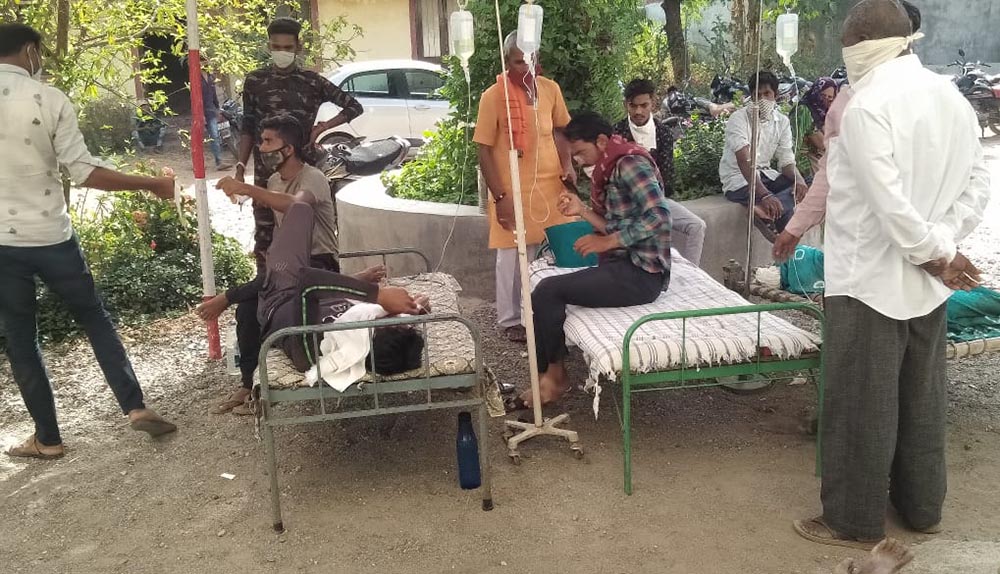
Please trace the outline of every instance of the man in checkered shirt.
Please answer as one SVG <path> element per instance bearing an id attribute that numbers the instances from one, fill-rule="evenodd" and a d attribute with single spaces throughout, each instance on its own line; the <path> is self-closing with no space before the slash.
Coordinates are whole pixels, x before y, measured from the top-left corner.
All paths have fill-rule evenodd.
<path id="1" fill-rule="evenodd" d="M 567 352 L 564 331 L 567 305 L 597 308 L 633 306 L 652 303 L 668 285 L 670 269 L 671 218 L 657 164 L 645 148 L 613 134 L 613 127 L 600 116 L 588 113 L 575 116 L 564 130 L 576 161 L 586 167 L 593 166 L 591 204 L 588 208 L 575 193 L 563 192 L 558 206 L 563 215 L 581 217 L 593 226 L 594 233 L 578 238 L 573 248 L 583 256 L 598 254 L 600 264 L 574 273 L 543 279 L 533 291 L 535 344 L 541 378 L 541 399 L 544 404 L 557 400 L 569 387 L 563 360 Z M 526 407 L 532 400 L 528 391 L 520 398 Z"/>

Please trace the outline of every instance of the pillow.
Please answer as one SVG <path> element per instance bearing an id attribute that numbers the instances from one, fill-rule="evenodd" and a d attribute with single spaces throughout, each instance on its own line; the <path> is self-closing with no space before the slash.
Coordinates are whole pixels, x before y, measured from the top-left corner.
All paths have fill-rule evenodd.
<path id="1" fill-rule="evenodd" d="M 581 237 L 594 233 L 594 229 L 589 222 L 581 220 L 557 225 L 547 228 L 545 232 L 551 250 L 555 257 L 556 267 L 567 268 L 576 268 L 596 266 L 598 262 L 598 256 L 594 254 L 586 257 L 582 256 L 573 249 L 575 242 Z"/>

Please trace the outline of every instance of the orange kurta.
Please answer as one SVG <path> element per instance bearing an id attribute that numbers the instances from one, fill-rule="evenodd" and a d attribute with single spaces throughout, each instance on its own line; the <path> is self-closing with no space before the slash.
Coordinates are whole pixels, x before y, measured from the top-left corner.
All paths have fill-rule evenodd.
<path id="1" fill-rule="evenodd" d="M 563 188 L 561 178 L 563 171 L 553 135 L 553 129 L 565 127 L 571 120 L 559 86 L 553 81 L 543 77 L 537 77 L 538 105 L 537 114 L 532 107 L 524 107 L 528 132 L 524 136 L 525 149 L 519 163 L 526 241 L 528 245 L 540 243 L 544 238 L 544 229 L 572 220 L 561 215 L 557 208 L 558 197 Z M 510 147 L 503 84 L 497 83 L 485 91 L 481 100 L 474 138 L 475 143 L 492 146 L 492 159 L 504 186 L 503 193 L 512 194 L 511 177 L 508 158 Z M 503 229 L 496 220 L 494 203 L 489 201 L 490 236 L 489 249 L 516 248 L 515 232 Z"/>

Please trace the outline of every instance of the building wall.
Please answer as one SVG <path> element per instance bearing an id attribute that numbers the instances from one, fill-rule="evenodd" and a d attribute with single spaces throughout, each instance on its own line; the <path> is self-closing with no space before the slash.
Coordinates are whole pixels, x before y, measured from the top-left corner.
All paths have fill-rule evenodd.
<path id="1" fill-rule="evenodd" d="M 353 44 L 357 54 L 356 61 L 399 58 L 408 59 L 412 57 L 410 17 L 410 0 L 316 0 L 318 3 L 320 23 L 336 18 L 341 15 L 345 16 L 350 23 L 360 26 L 365 34 Z"/>

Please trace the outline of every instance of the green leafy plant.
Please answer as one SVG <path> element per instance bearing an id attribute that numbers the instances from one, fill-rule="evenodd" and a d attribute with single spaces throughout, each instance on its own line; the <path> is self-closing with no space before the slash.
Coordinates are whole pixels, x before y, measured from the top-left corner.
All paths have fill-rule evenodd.
<path id="1" fill-rule="evenodd" d="M 719 166 L 724 148 L 725 122 L 721 121 L 701 122 L 696 121 L 675 144 L 674 152 L 675 164 L 675 200 L 688 200 L 721 193 L 721 183 L 718 173 Z"/>
<path id="2" fill-rule="evenodd" d="M 652 81 L 657 88 L 657 102 L 666 95 L 667 88 L 674 82 L 673 68 L 670 59 L 669 47 L 666 36 L 659 25 L 650 21 L 645 21 L 640 25 L 639 32 L 635 37 L 629 54 L 626 60 L 622 82 L 626 83 L 635 78 L 643 78 Z"/>
<path id="3" fill-rule="evenodd" d="M 440 124 L 430 143 L 423 147 L 417 160 L 405 163 L 398 174 L 384 173 L 382 180 L 391 196 L 408 199 L 468 205 L 478 205 L 476 162 L 471 159 L 476 157 L 475 144 L 470 141 L 472 128 L 457 119 L 449 118 Z M 443 166 L 455 166 L 449 169 Z"/>

